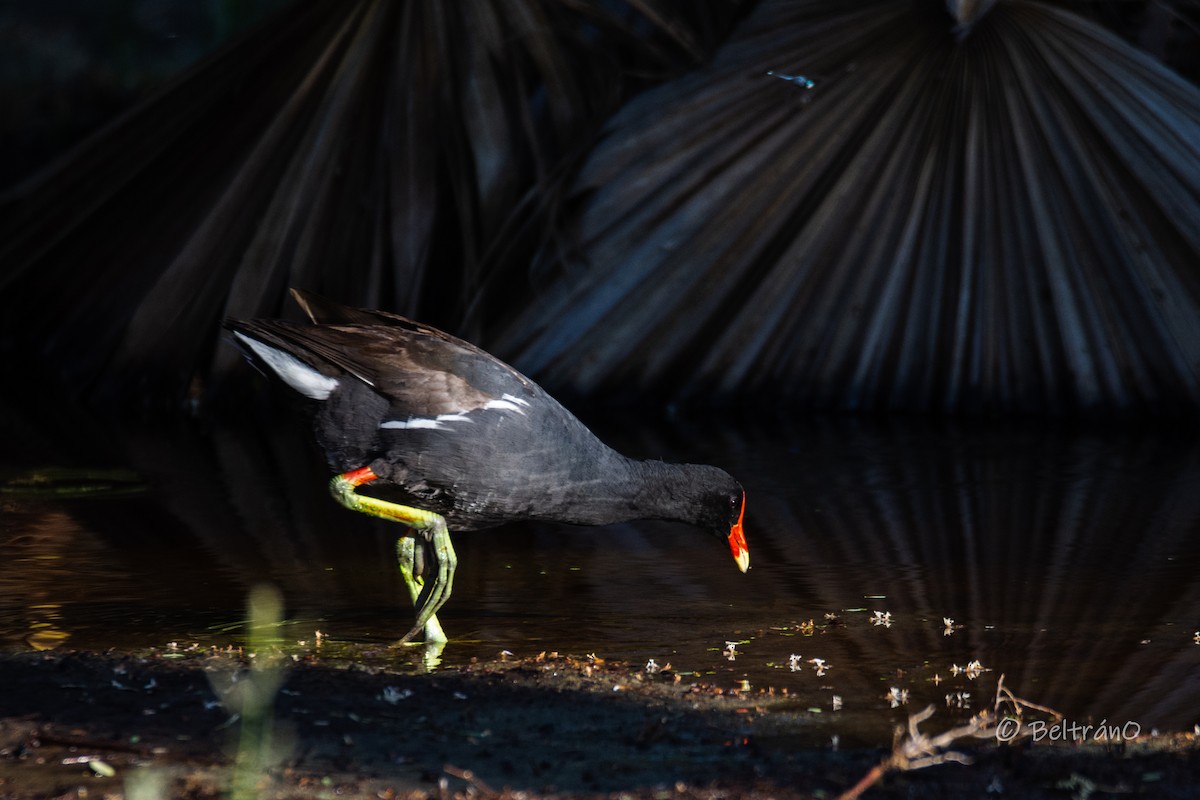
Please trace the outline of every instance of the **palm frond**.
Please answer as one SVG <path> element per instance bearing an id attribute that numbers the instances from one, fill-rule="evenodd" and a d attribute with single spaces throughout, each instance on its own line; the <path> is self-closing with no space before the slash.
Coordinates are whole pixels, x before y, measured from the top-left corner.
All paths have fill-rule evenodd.
<path id="1" fill-rule="evenodd" d="M 545 210 L 522 200 L 564 172 L 556 165 L 591 137 L 628 88 L 631 74 L 664 75 L 682 68 L 712 43 L 704 30 L 691 31 L 675 0 L 608 2 L 585 0 L 490 0 L 468 3 L 319 0 L 290 6 L 262 28 L 217 54 L 80 146 L 53 168 L 0 198 L 0 342 L 7 351 L 60 373 L 79 392 L 172 401 L 187 393 L 195 378 L 223 372 L 235 358 L 217 345 L 222 317 L 279 313 L 287 285 L 308 286 L 351 303 L 389 308 L 452 327 L 479 286 L 492 252 L 520 253 L 514 207 L 529 216 Z M 732 0 L 715 0 L 704 7 L 737 10 Z"/>
<path id="2" fill-rule="evenodd" d="M 966 18 L 967 28 L 936 4 L 923 11 L 902 0 L 850 4 L 805 0 L 762 3 L 709 66 L 635 98 L 614 118 L 577 180 L 576 253 L 546 255 L 561 276 L 497 332 L 498 349 L 558 391 L 611 396 L 652 393 L 669 398 L 768 396 L 806 407 L 997 412 L 1195 412 L 1200 398 L 1200 90 L 1089 20 L 1050 4 L 1002 0 Z M 809 76 L 814 87 L 778 76 Z"/>

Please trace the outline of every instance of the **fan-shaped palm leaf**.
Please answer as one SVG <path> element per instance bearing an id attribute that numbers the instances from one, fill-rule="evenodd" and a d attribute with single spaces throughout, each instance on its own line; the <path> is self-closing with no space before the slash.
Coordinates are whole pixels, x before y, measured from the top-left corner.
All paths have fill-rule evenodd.
<path id="1" fill-rule="evenodd" d="M 710 66 L 642 95 L 619 113 L 579 177 L 578 260 L 500 333 L 500 350 L 552 386 L 584 394 L 656 391 L 667 396 L 763 394 L 810 406 L 964 411 L 1195 410 L 1200 394 L 1200 92 L 1164 67 L 1075 13 L 1047 4 L 1010 0 L 959 9 L 955 20 L 939 2 L 920 10 L 903 0 L 849 4 L 806 0 L 762 3 Z M 780 77 L 807 75 L 816 86 Z"/>
<path id="2" fill-rule="evenodd" d="M 55 168 L 0 200 L 0 334 L 6 347 L 66 373 L 69 383 L 102 394 L 179 397 L 213 356 L 221 365 L 233 360 L 229 352 L 215 351 L 222 317 L 274 313 L 289 283 L 313 287 L 350 302 L 402 311 L 446 324 L 462 311 L 491 248 L 515 246 L 509 226 L 535 215 L 536 209 L 514 214 L 514 206 L 555 177 L 558 163 L 588 138 L 619 98 L 629 72 L 667 71 L 703 54 L 714 33 L 703 25 L 690 26 L 674 0 L 634 0 L 612 3 L 569 0 L 490 0 L 468 3 L 321 0 L 295 4 L 264 27 L 212 58 L 78 148 Z M 48 326 L 44 303 L 53 297 L 57 317 Z M 734 3 L 712 3 L 735 12 Z"/>

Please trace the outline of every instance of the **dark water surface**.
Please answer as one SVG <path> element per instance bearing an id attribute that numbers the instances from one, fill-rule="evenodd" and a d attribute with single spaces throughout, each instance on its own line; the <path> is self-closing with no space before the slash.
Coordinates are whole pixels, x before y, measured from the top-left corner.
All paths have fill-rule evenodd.
<path id="1" fill-rule="evenodd" d="M 452 640 L 440 656 L 447 668 L 506 650 L 523 657 L 546 650 L 670 666 L 690 683 L 786 692 L 813 720 L 808 744 L 888 743 L 892 725 L 931 702 L 946 724 L 988 707 L 1001 674 L 1012 691 L 1081 723 L 1135 724 L 1145 731 L 1191 730 L 1200 718 L 1200 450 L 1191 434 L 1063 432 L 1046 425 L 975 427 L 846 419 L 712 419 L 647 423 L 591 419 L 607 440 L 632 455 L 720 464 L 747 485 L 751 571 L 739 575 L 724 543 L 683 525 L 641 523 L 593 529 L 526 525 L 455 535 L 460 564 L 453 597 L 440 616 Z M 246 594 L 260 581 L 279 586 L 288 607 L 288 636 L 310 641 L 317 630 L 335 640 L 386 644 L 406 631 L 412 616 L 393 561 L 394 527 L 341 509 L 324 491 L 328 475 L 302 423 L 111 430 L 88 420 L 62 420 L 58 426 L 7 419 L 0 533 L 0 642 L 9 649 L 52 646 L 93 649 L 237 644 Z M 30 488 L 29 474 L 50 468 L 88 468 Z M 88 497 L 61 489 L 112 487 Z"/>

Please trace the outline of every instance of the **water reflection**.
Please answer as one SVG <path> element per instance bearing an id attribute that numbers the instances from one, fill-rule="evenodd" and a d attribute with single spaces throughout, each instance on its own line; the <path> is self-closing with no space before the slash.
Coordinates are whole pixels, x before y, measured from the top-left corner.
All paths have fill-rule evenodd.
<path id="1" fill-rule="evenodd" d="M 549 649 L 673 665 L 718 685 L 786 688 L 803 708 L 816 707 L 814 741 L 848 723 L 862 739 L 887 741 L 891 722 L 931 701 L 958 717 L 987 706 L 1000 673 L 1017 693 L 1081 720 L 1136 721 L 1145 728 L 1189 729 L 1200 720 L 1200 647 L 1192 638 L 1200 622 L 1200 469 L 1197 446 L 1185 438 L 1146 433 L 1068 433 L 1031 426 L 975 428 L 840 419 L 735 421 L 714 418 L 643 426 L 627 420 L 592 420 L 606 439 L 637 456 L 719 463 L 747 484 L 752 571 L 740 576 L 721 542 L 684 526 L 652 522 L 599 529 L 522 525 L 456 536 L 460 564 L 454 595 L 441 617 L 453 641 L 443 655 L 449 665 L 505 649 L 526 655 Z M 239 616 L 249 587 L 266 580 L 282 588 L 298 636 L 320 629 L 337 638 L 386 642 L 406 631 L 411 613 L 395 568 L 390 525 L 341 510 L 324 492 L 327 474 L 300 421 L 277 424 L 92 431 L 96 438 L 59 443 L 44 429 L 20 439 L 5 467 L 15 472 L 54 463 L 134 470 L 147 487 L 143 493 L 114 497 L 59 498 L 6 495 L 0 543 L 0 627 L 9 646 L 117 647 L 178 641 L 219 642 Z M 891 709 L 891 688 L 910 694 L 910 708 Z M 952 670 L 973 661 L 986 671 L 973 675 Z M 739 642 L 734 660 L 722 653 L 728 640 Z"/>

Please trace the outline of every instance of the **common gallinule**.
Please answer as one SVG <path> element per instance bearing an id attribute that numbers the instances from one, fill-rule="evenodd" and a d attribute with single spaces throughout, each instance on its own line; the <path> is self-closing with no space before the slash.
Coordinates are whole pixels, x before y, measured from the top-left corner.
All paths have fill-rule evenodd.
<path id="1" fill-rule="evenodd" d="M 226 323 L 251 359 L 316 404 L 314 433 L 336 475 L 329 484 L 334 497 L 348 508 L 404 524 L 423 538 L 424 548 L 409 550 L 416 563 L 400 565 L 418 608 L 416 624 L 400 641 L 409 641 L 433 620 L 425 639 L 441 636 L 434 615 L 451 594 L 456 561 L 448 530 L 474 530 L 519 519 L 597 525 L 647 518 L 683 521 L 709 530 L 726 539 L 740 570 L 748 569 L 749 556 L 743 530 L 744 490 L 729 474 L 713 466 L 630 460 L 603 444 L 583 423 L 535 383 L 485 351 L 441 331 L 390 313 L 350 308 L 295 289 L 291 293 L 313 324 L 274 320 L 230 321 Z M 358 487 L 378 481 L 399 487 L 400 504 L 356 492 Z M 433 562 L 429 586 L 421 578 L 424 554 Z"/>

